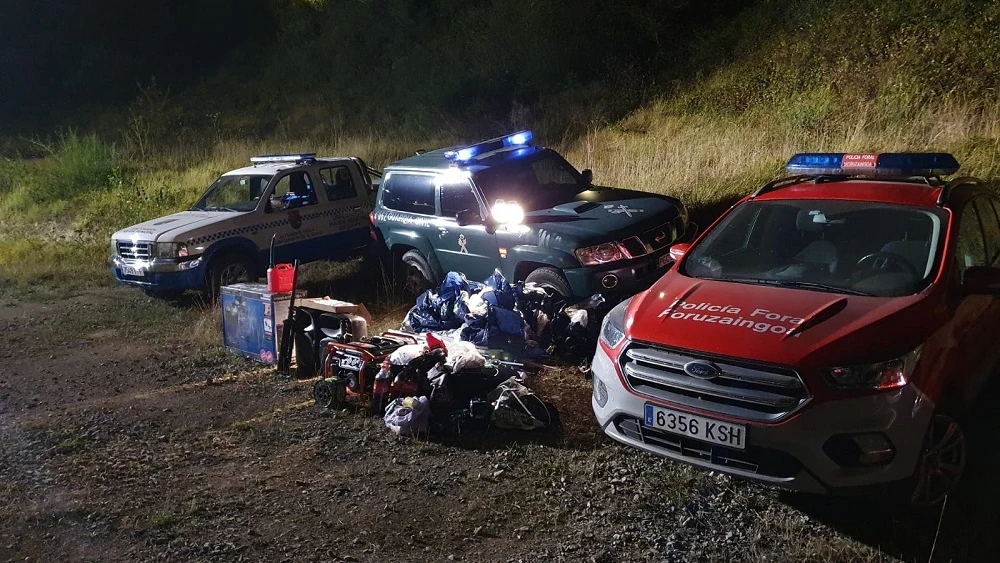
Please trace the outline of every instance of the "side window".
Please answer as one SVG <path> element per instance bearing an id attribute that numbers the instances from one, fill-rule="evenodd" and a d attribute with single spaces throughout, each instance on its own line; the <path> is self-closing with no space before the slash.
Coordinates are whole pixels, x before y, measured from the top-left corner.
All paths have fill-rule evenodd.
<path id="1" fill-rule="evenodd" d="M 382 205 L 387 208 L 399 211 L 429 215 L 435 215 L 435 192 L 434 177 L 427 175 L 393 173 L 383 181 L 382 189 Z"/>
<path id="2" fill-rule="evenodd" d="M 347 166 L 335 166 L 320 169 L 319 173 L 322 180 L 325 192 L 329 201 L 335 201 L 353 198 L 357 196 L 357 191 L 350 171 Z"/>
<path id="3" fill-rule="evenodd" d="M 997 266 L 1000 262 L 1000 224 L 994 206 L 995 202 L 992 202 L 990 198 L 986 197 L 980 197 L 976 199 L 977 209 L 980 217 L 984 235 L 987 254 L 987 264 L 991 266 Z"/>
<path id="4" fill-rule="evenodd" d="M 471 186 L 467 183 L 461 183 L 459 184 L 446 184 L 441 186 L 440 201 L 441 215 L 445 217 L 454 218 L 460 212 L 466 210 L 473 210 L 477 212 L 481 212 L 480 206 Z"/>
<path id="5" fill-rule="evenodd" d="M 969 267 L 986 265 L 986 254 L 982 230 L 981 231 L 979 216 L 974 205 L 971 202 L 965 206 L 959 219 L 959 225 L 956 246 L 956 269 L 959 275 L 959 280 L 964 279 L 964 273 Z"/>
<path id="6" fill-rule="evenodd" d="M 281 209 L 288 209 L 317 204 L 317 196 L 306 172 L 299 171 L 288 174 L 281 178 L 276 185 L 271 200 L 272 206 Z"/>

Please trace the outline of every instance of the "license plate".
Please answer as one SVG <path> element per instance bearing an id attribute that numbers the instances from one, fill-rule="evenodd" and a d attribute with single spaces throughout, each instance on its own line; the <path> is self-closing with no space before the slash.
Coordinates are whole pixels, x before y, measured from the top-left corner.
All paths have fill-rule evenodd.
<path id="1" fill-rule="evenodd" d="M 671 263 L 672 259 L 669 252 L 668 252 L 657 258 L 657 269 L 663 268 Z"/>
<path id="2" fill-rule="evenodd" d="M 698 440 L 717 444 L 741 450 L 745 449 L 747 429 L 745 425 L 728 423 L 659 407 L 651 404 L 645 404 L 645 426 L 693 438 Z"/>
<path id="3" fill-rule="evenodd" d="M 123 265 L 121 268 L 123 275 L 130 276 L 144 276 L 145 274 L 144 270 L 140 268 L 132 266 Z"/>
<path id="4" fill-rule="evenodd" d="M 353 371 L 360 371 L 363 366 L 363 362 L 361 358 L 356 356 L 344 356 L 340 358 L 339 364 L 340 368 Z"/>

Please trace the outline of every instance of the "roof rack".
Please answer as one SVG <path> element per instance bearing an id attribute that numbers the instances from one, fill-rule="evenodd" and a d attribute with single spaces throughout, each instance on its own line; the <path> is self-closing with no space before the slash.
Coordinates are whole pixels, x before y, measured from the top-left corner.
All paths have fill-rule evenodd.
<path id="1" fill-rule="evenodd" d="M 262 164 L 272 164 L 276 163 L 297 164 L 316 160 L 316 153 L 296 153 L 294 154 L 284 154 L 262 155 L 251 157 L 250 162 L 255 165 Z"/>

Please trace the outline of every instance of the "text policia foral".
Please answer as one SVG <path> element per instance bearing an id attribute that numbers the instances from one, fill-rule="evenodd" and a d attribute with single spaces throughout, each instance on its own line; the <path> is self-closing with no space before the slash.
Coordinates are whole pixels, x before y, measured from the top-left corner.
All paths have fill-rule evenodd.
<path id="1" fill-rule="evenodd" d="M 674 320 L 686 320 L 724 325 L 747 329 L 760 333 L 786 334 L 804 322 L 803 318 L 791 316 L 761 308 L 756 308 L 748 314 L 744 313 L 742 308 L 728 305 L 720 305 L 709 303 L 692 303 L 681 301 L 675 301 L 658 315 L 658 318 L 668 318 Z"/>

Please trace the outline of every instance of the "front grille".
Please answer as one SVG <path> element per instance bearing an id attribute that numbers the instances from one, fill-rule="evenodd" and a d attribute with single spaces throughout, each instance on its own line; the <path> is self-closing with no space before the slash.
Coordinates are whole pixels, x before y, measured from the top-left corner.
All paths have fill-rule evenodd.
<path id="1" fill-rule="evenodd" d="M 626 238 L 621 243 L 632 258 L 643 256 L 657 251 L 672 243 L 676 239 L 677 233 L 676 228 L 672 222 L 667 222 L 645 232 L 640 235 Z"/>
<path id="2" fill-rule="evenodd" d="M 621 367 L 628 383 L 635 391 L 666 401 L 707 411 L 759 422 L 773 422 L 786 417 L 808 401 L 809 395 L 800 377 L 791 369 L 752 362 L 710 356 L 688 351 L 679 351 L 643 343 L 631 343 L 620 358 Z M 686 365 L 695 361 L 711 363 L 720 372 L 715 378 L 703 379 L 691 376 L 685 370 Z"/>
<path id="3" fill-rule="evenodd" d="M 117 247 L 119 256 L 124 259 L 141 260 L 150 260 L 152 243 L 146 242 L 117 241 Z"/>
<path id="4" fill-rule="evenodd" d="M 802 465 L 795 457 L 785 452 L 768 448 L 749 446 L 744 450 L 738 450 L 696 440 L 643 426 L 637 418 L 626 416 L 621 416 L 614 420 L 615 429 L 622 435 L 664 451 L 679 454 L 686 458 L 710 463 L 716 466 L 740 470 L 766 476 L 781 478 L 793 477 L 801 471 Z"/>

